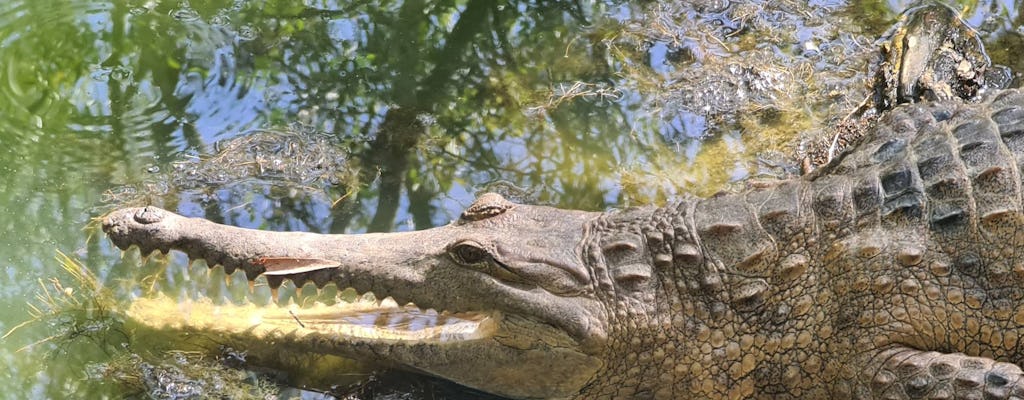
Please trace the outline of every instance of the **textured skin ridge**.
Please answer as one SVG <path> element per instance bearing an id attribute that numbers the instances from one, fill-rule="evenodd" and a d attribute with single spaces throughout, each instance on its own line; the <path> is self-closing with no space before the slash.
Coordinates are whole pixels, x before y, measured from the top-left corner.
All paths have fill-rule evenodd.
<path id="1" fill-rule="evenodd" d="M 1020 337 L 1024 330 L 1024 269 L 1020 166 L 1024 159 L 1024 94 L 1006 90 L 984 104 L 935 103 L 904 106 L 887 115 L 855 150 L 809 177 L 739 194 L 687 201 L 654 213 L 646 227 L 608 226 L 606 236 L 640 229 L 664 284 L 633 304 L 621 304 L 619 326 L 633 327 L 611 336 L 623 342 L 611 349 L 664 349 L 609 357 L 628 361 L 596 378 L 603 389 L 597 398 L 679 398 L 695 395 L 710 398 L 1019 398 L 1024 396 L 1024 385 L 1018 365 L 1024 360 Z M 634 225 L 643 219 L 629 214 L 620 218 Z M 624 310 L 646 309 L 646 320 Z M 636 332 L 668 332 L 639 337 Z M 644 370 L 641 365 L 664 366 Z"/>

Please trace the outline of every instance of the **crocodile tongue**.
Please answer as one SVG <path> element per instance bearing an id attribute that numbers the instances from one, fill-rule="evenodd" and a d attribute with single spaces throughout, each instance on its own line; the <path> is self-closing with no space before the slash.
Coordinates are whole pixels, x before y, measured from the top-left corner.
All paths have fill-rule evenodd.
<path id="1" fill-rule="evenodd" d="M 432 310 L 421 310 L 414 306 L 381 306 L 378 302 L 362 301 L 351 303 L 340 302 L 333 305 L 318 303 L 308 307 L 271 305 L 265 306 L 253 305 L 215 304 L 208 299 L 179 302 L 164 295 L 152 298 L 140 298 L 133 300 L 127 312 L 129 318 L 150 328 L 238 335 L 242 333 L 255 343 L 271 341 L 286 336 L 294 339 L 312 335 L 337 340 L 380 340 L 415 343 L 432 343 L 473 340 L 490 337 L 497 329 L 498 317 L 485 313 L 439 313 Z"/>

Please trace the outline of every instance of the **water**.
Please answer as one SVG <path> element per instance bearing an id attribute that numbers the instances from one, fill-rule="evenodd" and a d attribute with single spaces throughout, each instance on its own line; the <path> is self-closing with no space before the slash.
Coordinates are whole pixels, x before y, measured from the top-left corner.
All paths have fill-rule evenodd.
<path id="1" fill-rule="evenodd" d="M 818 1 L 803 10 L 774 9 L 769 3 L 753 1 L 718 10 L 684 5 L 633 5 L 612 1 L 587 3 L 387 2 L 373 8 L 337 1 L 52 1 L 7 0 L 0 5 L 0 270 L 0 333 L 30 319 L 29 306 L 55 276 L 68 280 L 56 259 L 59 250 L 83 262 L 119 299 L 141 294 L 150 286 L 176 297 L 188 292 L 219 297 L 246 289 L 185 269 L 181 257 L 139 268 L 136 259 L 122 260 L 95 229 L 85 229 L 93 218 L 124 201 L 148 203 L 236 225 L 268 229 L 346 232 L 418 229 L 448 223 L 482 190 L 496 190 L 518 200 L 595 210 L 661 201 L 687 193 L 709 194 L 747 178 L 780 175 L 773 155 L 791 153 L 794 139 L 853 105 L 872 43 L 908 1 Z M 85 372 L 125 348 L 123 340 L 97 342 L 87 339 L 109 327 L 58 320 L 27 325 L 0 342 L 0 398 L 124 397 L 124 389 Z M 992 58 L 1019 71 L 1024 29 L 1021 1 L 965 1 L 969 23 L 984 30 Z M 75 341 L 42 340 L 61 333 L 87 338 Z"/>

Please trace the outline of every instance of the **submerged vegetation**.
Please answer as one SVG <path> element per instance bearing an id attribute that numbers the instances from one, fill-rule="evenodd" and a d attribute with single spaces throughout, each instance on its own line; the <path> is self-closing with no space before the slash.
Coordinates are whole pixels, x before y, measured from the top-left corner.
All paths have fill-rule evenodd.
<path id="1" fill-rule="evenodd" d="M 159 342 L 138 333 L 125 318 L 126 305 L 118 301 L 108 288 L 104 288 L 92 272 L 78 261 L 62 253 L 58 253 L 57 260 L 63 271 L 62 277 L 55 277 L 39 282 L 40 290 L 35 300 L 28 303 L 32 318 L 7 332 L 4 338 L 17 334 L 19 330 L 37 324 L 48 326 L 53 334 L 19 350 L 26 353 L 34 347 L 48 343 L 54 345 L 45 356 L 49 360 L 80 358 L 87 354 L 94 354 L 94 358 L 82 366 L 86 371 L 85 378 L 122 386 L 124 393 L 155 399 L 198 399 L 202 398 L 259 399 L 278 398 L 281 387 L 264 376 L 234 368 L 245 361 L 244 354 L 221 348 L 222 357 L 211 358 L 208 352 L 188 352 L 173 350 L 182 347 L 182 343 L 164 342 L 155 347 Z"/>
<path id="2" fill-rule="evenodd" d="M 116 303 L 111 292 L 103 288 L 93 273 L 78 262 L 59 251 L 56 260 L 70 280 L 70 285 L 56 277 L 38 280 L 39 288 L 34 301 L 27 303 L 31 318 L 9 330 L 3 337 L 5 339 L 24 327 L 34 324 L 43 324 L 53 328 L 53 334 L 18 350 L 23 351 L 36 345 L 61 339 L 66 340 L 80 338 L 86 338 L 93 341 L 106 351 L 112 349 L 108 339 L 113 336 L 125 337 L 119 323 L 112 315 Z M 62 346 L 55 350 L 67 353 L 67 349 Z"/>

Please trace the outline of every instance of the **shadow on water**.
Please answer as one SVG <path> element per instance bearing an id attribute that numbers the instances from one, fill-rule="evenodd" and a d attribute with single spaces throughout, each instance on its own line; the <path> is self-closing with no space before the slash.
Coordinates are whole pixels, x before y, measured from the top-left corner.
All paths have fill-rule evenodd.
<path id="1" fill-rule="evenodd" d="M 593 210 L 657 202 L 683 195 L 709 195 L 752 178 L 774 179 L 794 171 L 801 145 L 858 104 L 866 92 L 865 76 L 876 40 L 909 1 L 740 2 L 589 2 L 399 1 L 365 2 L 268 0 L 247 2 L 64 1 L 12 1 L 0 3 L 0 225 L 0 258 L 7 283 L 0 288 L 0 332 L 30 318 L 26 304 L 63 271 L 53 257 L 58 248 L 83 261 L 120 301 L 145 293 L 148 286 L 175 296 L 236 296 L 244 290 L 222 284 L 224 272 L 189 273 L 179 255 L 141 267 L 132 256 L 122 260 L 97 231 L 81 229 L 109 208 L 131 203 L 153 204 L 234 225 L 267 229 L 353 232 L 421 229 L 448 223 L 480 192 L 494 190 L 521 201 Z M 139 350 L 125 339 L 38 342 L 68 325 L 52 322 L 27 326 L 3 340 L 0 357 L 8 367 L 0 375 L 0 393 L 13 398 L 62 398 L 70 395 L 122 397 L 121 387 L 87 377 L 87 368 Z M 1021 0 L 961 1 L 967 21 L 982 32 L 993 61 L 1023 71 L 1024 29 Z M 360 388 L 363 399 L 398 393 L 461 398 L 461 389 L 426 380 L 426 390 L 400 388 L 405 375 L 374 375 L 376 384 Z M 76 333 L 102 331 L 106 325 L 81 325 Z M 284 297 L 302 299 L 293 287 Z"/>

